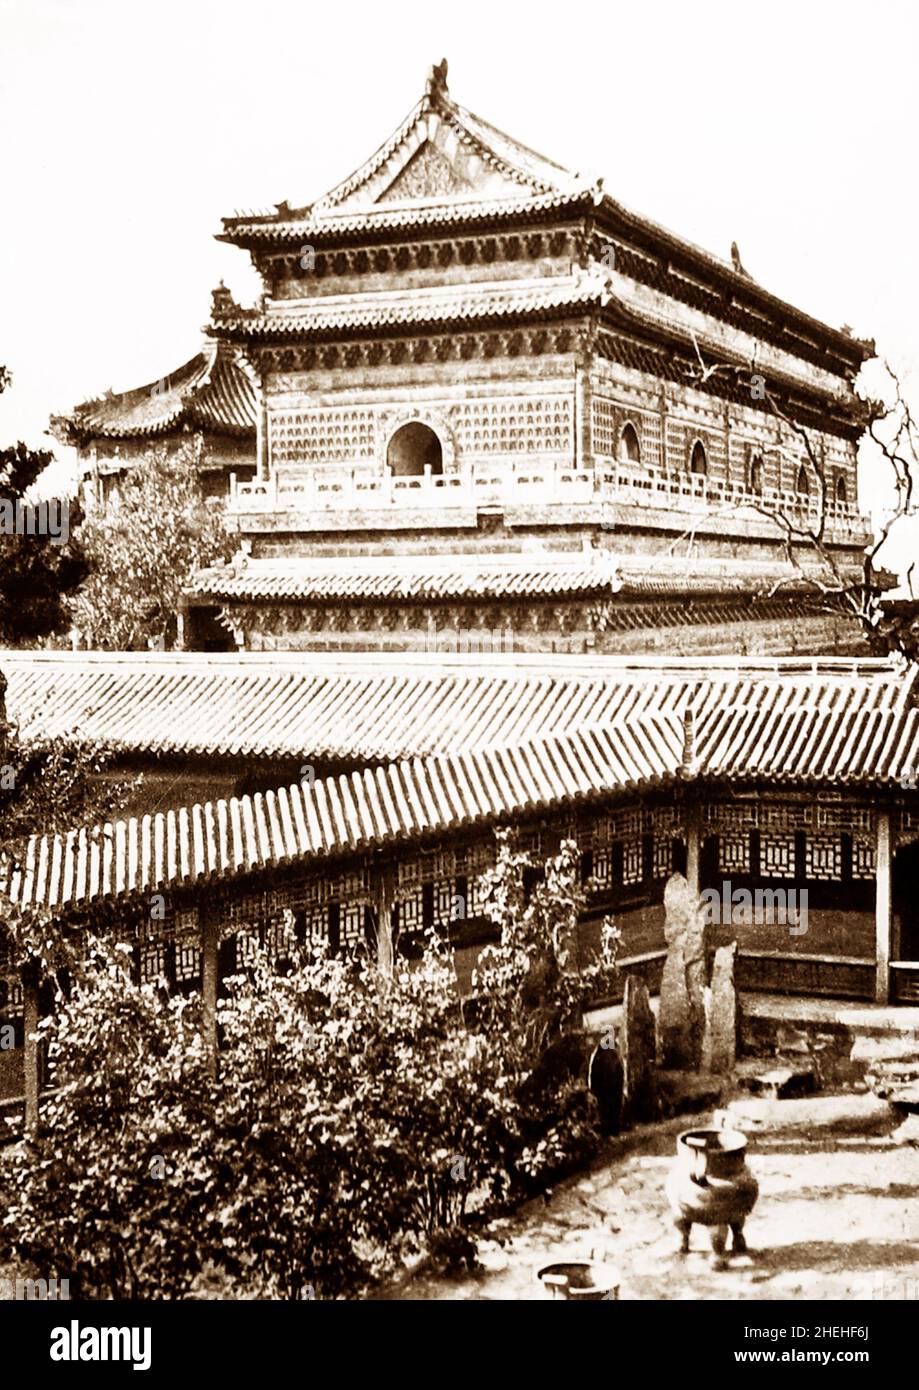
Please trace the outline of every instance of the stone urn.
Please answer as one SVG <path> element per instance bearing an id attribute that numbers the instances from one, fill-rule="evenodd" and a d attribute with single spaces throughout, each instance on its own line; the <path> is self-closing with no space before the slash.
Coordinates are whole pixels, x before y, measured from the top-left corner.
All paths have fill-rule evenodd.
<path id="1" fill-rule="evenodd" d="M 729 1230 L 732 1237 L 732 1248 L 735 1253 L 745 1252 L 744 1224 L 758 1197 L 758 1182 L 746 1166 L 747 1137 L 739 1131 L 728 1129 L 699 1129 L 682 1132 L 678 1137 L 676 1157 L 666 1183 L 666 1191 L 676 1227 L 681 1237 L 680 1253 L 688 1252 L 692 1224 L 699 1224 L 709 1228 L 713 1268 L 722 1269 L 726 1266 L 725 1252 Z"/>
<path id="2" fill-rule="evenodd" d="M 578 1301 L 592 1301 L 619 1300 L 619 1275 L 610 1265 L 594 1261 L 565 1261 L 546 1265 L 536 1271 L 536 1276 L 542 1286 L 546 1297 L 555 1300 Z"/>

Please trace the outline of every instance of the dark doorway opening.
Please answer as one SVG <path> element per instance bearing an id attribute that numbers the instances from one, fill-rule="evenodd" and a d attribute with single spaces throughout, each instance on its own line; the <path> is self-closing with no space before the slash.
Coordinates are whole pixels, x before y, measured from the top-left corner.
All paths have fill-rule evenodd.
<path id="1" fill-rule="evenodd" d="M 404 425 L 395 432 L 390 441 L 387 452 L 387 464 L 393 476 L 422 476 L 427 466 L 431 474 L 441 474 L 443 470 L 442 447 L 438 435 L 428 426 L 416 420 Z"/>

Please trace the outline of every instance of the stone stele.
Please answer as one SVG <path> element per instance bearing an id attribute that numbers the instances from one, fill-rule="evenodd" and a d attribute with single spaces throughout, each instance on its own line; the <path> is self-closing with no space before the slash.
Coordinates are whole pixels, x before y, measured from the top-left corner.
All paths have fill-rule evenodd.
<path id="1" fill-rule="evenodd" d="M 657 1043 L 655 1018 L 651 1009 L 647 985 L 635 976 L 628 976 L 625 985 L 622 1032 L 620 1046 L 624 1075 L 624 1113 L 629 1120 L 643 1121 L 655 1118 L 658 1113 L 656 1074 Z"/>
<path id="2" fill-rule="evenodd" d="M 724 1074 L 732 1071 L 736 1062 L 737 1000 L 734 976 L 737 942 L 718 948 L 715 954 L 710 987 L 705 990 L 705 1023 L 702 1053 L 702 1069 L 708 1073 Z"/>
<path id="3" fill-rule="evenodd" d="M 704 939 L 705 915 L 701 902 L 682 874 L 674 873 L 668 881 L 664 892 L 665 934 L 668 950 L 663 972 L 660 994 L 659 1019 L 661 1064 L 668 1068 L 698 1069 L 700 1065 L 705 1014 L 704 1005 L 705 975 Z"/>

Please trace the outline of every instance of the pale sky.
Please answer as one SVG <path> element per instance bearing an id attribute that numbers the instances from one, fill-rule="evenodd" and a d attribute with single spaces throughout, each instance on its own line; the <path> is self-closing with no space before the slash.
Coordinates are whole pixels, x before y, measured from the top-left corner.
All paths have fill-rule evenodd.
<path id="1" fill-rule="evenodd" d="M 420 97 L 429 65 L 447 56 L 451 95 L 533 148 L 582 173 L 602 174 L 609 194 L 719 255 L 737 240 L 745 266 L 763 286 L 836 327 L 848 322 L 911 377 L 911 397 L 919 407 L 919 270 L 916 256 L 919 6 L 897 0 L 735 3 L 510 5 L 473 0 L 457 5 L 414 0 L 320 6 L 269 0 L 0 0 L 0 129 L 4 138 L 0 201 L 0 359 L 13 371 L 13 386 L 0 399 L 0 441 L 47 445 L 47 419 L 88 397 L 157 380 L 195 354 L 209 310 L 211 289 L 221 278 L 245 301 L 257 291 L 245 252 L 214 242 L 221 218 L 235 210 L 309 201 L 339 181 L 376 148 Z"/>

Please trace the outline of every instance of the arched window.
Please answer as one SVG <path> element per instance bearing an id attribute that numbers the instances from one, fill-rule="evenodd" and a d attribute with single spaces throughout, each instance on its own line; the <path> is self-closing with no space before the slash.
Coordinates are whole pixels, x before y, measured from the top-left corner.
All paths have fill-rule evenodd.
<path id="1" fill-rule="evenodd" d="M 835 486 L 834 490 L 836 502 L 842 505 L 847 505 L 847 489 L 845 477 L 842 473 L 838 472 L 835 478 Z"/>
<path id="2" fill-rule="evenodd" d="M 805 466 L 802 464 L 799 469 L 796 482 L 796 492 L 803 495 L 809 495 L 810 489 L 809 480 Z"/>
<path id="3" fill-rule="evenodd" d="M 418 421 L 412 421 L 398 428 L 390 440 L 387 451 L 387 465 L 394 476 L 422 476 L 428 465 L 432 474 L 441 474 L 443 470 L 442 445 L 437 435 L 428 425 Z"/>
<path id="4" fill-rule="evenodd" d="M 697 440 L 694 444 L 691 452 L 690 463 L 690 472 L 697 474 L 706 474 L 707 470 L 707 462 L 705 449 L 701 441 Z"/>
<path id="5" fill-rule="evenodd" d="M 640 462 L 641 455 L 639 438 L 634 426 L 629 422 L 624 425 L 621 433 L 619 443 L 619 460 L 625 462 Z"/>
<path id="6" fill-rule="evenodd" d="M 764 483 L 764 468 L 762 456 L 757 454 L 751 458 L 749 470 L 749 487 L 751 492 L 758 495 L 762 495 Z"/>

